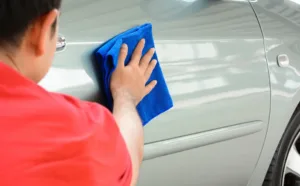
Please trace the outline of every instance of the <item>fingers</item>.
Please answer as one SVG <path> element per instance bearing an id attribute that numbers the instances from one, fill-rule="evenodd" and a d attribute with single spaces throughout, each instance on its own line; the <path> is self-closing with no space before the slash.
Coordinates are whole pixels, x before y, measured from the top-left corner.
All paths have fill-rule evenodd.
<path id="1" fill-rule="evenodd" d="M 154 89 L 157 84 L 157 81 L 155 80 L 151 82 L 145 87 L 145 95 L 147 95 Z"/>
<path id="2" fill-rule="evenodd" d="M 125 62 L 128 52 L 128 46 L 126 44 L 122 44 L 119 55 L 117 67 L 123 67 L 125 66 Z"/>
<path id="3" fill-rule="evenodd" d="M 131 63 L 135 65 L 138 65 L 141 59 L 143 50 L 145 45 L 145 39 L 141 39 L 143 40 L 140 40 L 135 49 L 132 56 L 130 64 Z"/>
<path id="4" fill-rule="evenodd" d="M 152 60 L 149 65 L 145 72 L 145 78 L 147 82 L 150 77 L 157 63 L 157 60 Z"/>
<path id="5" fill-rule="evenodd" d="M 153 48 L 151 48 L 143 57 L 140 62 L 140 67 L 143 71 L 144 72 L 145 72 L 149 64 L 149 63 L 153 56 L 155 52 L 155 49 Z"/>

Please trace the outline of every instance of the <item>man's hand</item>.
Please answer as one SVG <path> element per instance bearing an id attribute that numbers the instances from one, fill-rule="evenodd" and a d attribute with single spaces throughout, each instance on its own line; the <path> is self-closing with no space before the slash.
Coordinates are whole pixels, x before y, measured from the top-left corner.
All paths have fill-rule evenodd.
<path id="1" fill-rule="evenodd" d="M 153 59 L 150 63 L 155 51 L 154 48 L 150 49 L 142 58 L 142 52 L 144 48 L 145 42 L 143 38 L 138 44 L 131 58 L 131 60 L 127 66 L 124 65 L 125 60 L 128 52 L 128 48 L 126 44 L 123 44 L 120 50 L 120 52 L 117 66 L 115 71 L 113 72 L 111 80 L 111 86 L 110 84 L 112 95 L 114 100 L 120 96 L 124 99 L 128 99 L 132 101 L 136 105 L 148 94 L 150 93 L 157 83 L 157 81 L 153 81 L 146 85 L 146 83 L 149 79 L 152 73 L 152 72 L 156 65 L 157 61 Z"/>
<path id="2" fill-rule="evenodd" d="M 144 144 L 143 129 L 141 120 L 136 109 L 137 104 L 149 93 L 150 93 L 157 83 L 155 80 L 146 85 L 147 80 L 148 81 L 157 62 L 155 59 L 150 62 L 154 54 L 154 49 L 150 49 L 142 58 L 142 52 L 146 41 L 143 38 L 138 44 L 131 58 L 131 60 L 127 66 L 123 65 L 127 56 L 128 49 L 127 45 L 123 44 L 119 55 L 118 64 L 115 71 L 113 72 L 110 85 L 112 94 L 114 101 L 113 110 L 113 114 L 123 137 L 129 152 L 132 164 L 132 179 L 131 186 L 135 186 L 136 185 L 139 173 L 139 169 L 143 158 L 143 148 Z"/>

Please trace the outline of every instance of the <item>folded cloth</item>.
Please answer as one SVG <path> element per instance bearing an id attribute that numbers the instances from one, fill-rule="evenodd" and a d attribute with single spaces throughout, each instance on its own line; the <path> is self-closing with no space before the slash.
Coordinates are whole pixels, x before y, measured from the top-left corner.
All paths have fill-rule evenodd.
<path id="1" fill-rule="evenodd" d="M 143 51 L 143 55 L 150 49 L 155 47 L 154 41 L 152 33 L 152 25 L 148 23 L 130 29 L 114 37 L 101 45 L 99 49 L 96 52 L 96 58 L 100 66 L 101 75 L 102 79 L 102 86 L 104 90 L 104 94 L 106 98 L 107 103 L 107 107 L 111 110 L 113 109 L 113 100 L 112 95 L 110 89 L 110 82 L 111 76 L 117 65 L 118 61 L 119 52 L 122 44 L 125 43 L 128 45 L 128 55 L 125 61 L 126 66 L 129 62 L 134 50 L 139 41 L 144 38 L 145 40 L 145 46 Z M 144 126 L 150 121 L 157 116 L 168 110 L 173 107 L 173 102 L 166 84 L 159 62 L 156 51 L 152 59 L 156 59 L 158 63 L 157 64 L 147 84 L 153 80 L 157 80 L 157 84 L 155 88 L 137 105 L 137 110 L 142 120 Z"/>

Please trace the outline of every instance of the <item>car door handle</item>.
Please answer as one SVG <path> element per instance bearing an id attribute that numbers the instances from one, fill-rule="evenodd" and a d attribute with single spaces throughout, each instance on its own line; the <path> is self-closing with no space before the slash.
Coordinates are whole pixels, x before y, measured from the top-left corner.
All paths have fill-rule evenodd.
<path id="1" fill-rule="evenodd" d="M 60 35 L 60 37 L 59 35 L 57 40 L 56 47 L 56 51 L 62 51 L 66 46 L 66 41 L 65 37 Z"/>

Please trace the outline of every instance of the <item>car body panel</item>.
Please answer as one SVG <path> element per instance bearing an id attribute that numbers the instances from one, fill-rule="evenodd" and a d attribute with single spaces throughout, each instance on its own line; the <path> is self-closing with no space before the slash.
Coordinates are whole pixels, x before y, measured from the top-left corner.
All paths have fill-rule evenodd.
<path id="1" fill-rule="evenodd" d="M 259 161 L 248 185 L 253 186 L 261 185 L 263 181 L 269 166 L 278 144 L 289 122 L 291 117 L 299 103 L 300 97 L 300 14 L 300 1 L 294 0 L 260 0 L 251 2 L 259 20 L 265 40 L 266 56 L 267 57 L 270 74 L 270 78 L 272 93 L 270 122 L 266 139 Z M 285 67 L 279 67 L 277 63 L 277 56 L 281 54 L 286 54 L 289 58 L 289 65 Z"/>
<path id="2" fill-rule="evenodd" d="M 151 186 L 155 185 L 162 186 L 232 186 L 246 186 L 254 168 L 258 157 L 257 155 L 260 151 L 256 148 L 251 147 L 263 142 L 262 132 L 231 140 L 204 146 L 166 156 L 149 160 L 143 162 L 138 185 L 143 186 Z"/>
<path id="3" fill-rule="evenodd" d="M 67 48 L 56 55 L 53 67 L 48 75 L 40 84 L 53 91 L 52 83 L 57 82 L 53 77 L 64 80 L 69 79 L 66 83 L 62 81 L 57 86 L 62 85 L 63 89 L 58 88 L 54 90 L 74 95 L 84 99 L 97 99 L 95 95 L 99 89 L 97 79 L 91 63 L 91 55 L 94 49 L 110 37 L 134 25 L 149 22 L 153 23 L 156 48 L 165 77 L 174 101 L 174 108 L 156 119 L 146 127 L 145 143 L 168 139 L 246 122 L 259 120 L 267 124 L 269 104 L 269 82 L 267 74 L 267 68 L 264 60 L 262 36 L 258 25 L 250 6 L 246 3 L 234 3 L 230 2 L 209 4 L 203 7 L 202 1 L 173 1 L 169 0 L 167 5 L 162 6 L 159 0 L 145 1 L 130 0 L 125 2 L 117 0 L 111 1 L 76 1 L 64 0 L 62 16 L 60 20 L 60 31 L 67 39 Z M 160 7 L 160 11 L 156 14 L 150 7 Z M 200 12 L 190 11 L 190 6 L 195 9 L 198 5 Z M 177 9 L 171 10 L 168 4 L 172 4 Z M 219 117 L 211 117 L 211 113 L 217 113 Z M 261 105 L 253 111 L 252 107 L 256 107 L 257 103 Z M 160 12 L 167 12 L 160 16 L 156 16 Z M 61 71 L 61 78 L 56 74 Z M 237 15 L 242 16 L 232 20 Z M 73 87 L 66 87 L 73 84 Z M 236 115 L 239 110 L 240 114 Z"/>
<path id="4" fill-rule="evenodd" d="M 190 180 L 193 185 L 228 185 L 235 186 L 246 185 L 254 169 L 259 157 L 268 127 L 270 107 L 270 91 L 268 69 L 266 61 L 262 32 L 251 6 L 247 0 L 233 1 L 175 0 L 129 0 L 125 1 L 117 0 L 64 0 L 61 17 L 59 21 L 60 33 L 66 37 L 67 47 L 56 54 L 54 64 L 47 76 L 40 84 L 48 90 L 70 94 L 85 100 L 101 102 L 102 97 L 97 74 L 96 65 L 92 63 L 94 50 L 104 41 L 126 29 L 145 22 L 152 22 L 158 56 L 175 105 L 173 109 L 155 119 L 145 127 L 145 160 L 142 167 L 139 185 L 183 185 Z"/>

